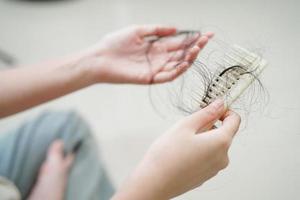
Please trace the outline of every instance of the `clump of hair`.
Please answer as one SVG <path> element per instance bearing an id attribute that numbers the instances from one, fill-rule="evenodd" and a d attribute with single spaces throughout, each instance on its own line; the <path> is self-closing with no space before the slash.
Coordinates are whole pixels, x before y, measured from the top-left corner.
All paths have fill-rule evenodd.
<path id="1" fill-rule="evenodd" d="M 239 110 L 243 110 L 248 114 L 253 107 L 253 106 L 264 105 L 267 101 L 267 93 L 262 83 L 256 74 L 256 69 L 251 69 L 246 65 L 251 65 L 251 62 L 235 63 L 231 63 L 221 62 L 226 55 L 226 53 L 230 50 L 231 46 L 220 40 L 215 39 L 211 48 L 205 48 L 206 51 L 202 52 L 198 59 L 197 59 L 192 63 L 192 67 L 182 76 L 171 83 L 167 83 L 162 86 L 151 86 L 149 90 L 151 103 L 157 112 L 162 113 L 161 110 L 165 109 L 158 106 L 158 104 L 163 104 L 163 107 L 175 108 L 182 113 L 186 114 L 190 114 L 206 106 L 216 99 L 219 95 L 226 98 L 226 95 L 230 95 L 228 92 L 235 83 L 232 79 L 233 75 L 237 80 L 244 76 L 252 76 L 255 80 L 243 95 L 231 107 L 232 109 Z M 173 37 L 184 36 L 185 38 L 184 42 L 186 41 L 195 34 L 201 34 L 201 31 L 193 31 L 183 30 L 185 31 L 180 31 L 175 35 L 167 37 Z M 213 93 L 215 81 L 226 81 L 223 83 L 224 89 L 218 91 L 220 93 Z M 150 40 L 149 50 L 155 42 L 156 42 L 164 38 L 164 36 Z M 183 45 L 194 45 L 190 42 Z M 187 52 L 183 52 L 183 58 Z M 162 88 L 163 92 L 160 91 Z"/>

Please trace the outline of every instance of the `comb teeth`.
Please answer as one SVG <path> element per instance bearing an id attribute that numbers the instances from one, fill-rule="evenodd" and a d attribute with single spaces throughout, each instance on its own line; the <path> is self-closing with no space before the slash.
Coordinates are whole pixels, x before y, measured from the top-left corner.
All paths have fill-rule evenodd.
<path id="1" fill-rule="evenodd" d="M 220 66 L 227 67 L 221 71 L 217 71 L 217 76 L 214 77 L 211 83 L 208 87 L 206 93 L 200 104 L 201 109 L 206 106 L 218 98 L 224 98 L 226 106 L 230 106 L 251 84 L 260 74 L 265 67 L 267 62 L 259 56 L 237 45 L 233 45 L 220 62 L 216 63 Z"/>

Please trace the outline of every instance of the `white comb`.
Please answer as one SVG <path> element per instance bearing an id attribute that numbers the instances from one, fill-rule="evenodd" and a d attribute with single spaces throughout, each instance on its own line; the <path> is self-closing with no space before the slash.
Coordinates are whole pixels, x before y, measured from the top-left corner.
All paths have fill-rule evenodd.
<path id="1" fill-rule="evenodd" d="M 211 82 L 208 87 L 205 95 L 200 104 L 200 107 L 203 108 L 218 98 L 224 99 L 226 108 L 228 107 L 239 98 L 239 97 L 253 82 L 261 73 L 267 64 L 266 60 L 259 56 L 237 45 L 233 45 L 230 49 L 225 55 L 221 62 L 216 63 L 224 68 L 221 70 L 217 71 L 216 75 Z"/>

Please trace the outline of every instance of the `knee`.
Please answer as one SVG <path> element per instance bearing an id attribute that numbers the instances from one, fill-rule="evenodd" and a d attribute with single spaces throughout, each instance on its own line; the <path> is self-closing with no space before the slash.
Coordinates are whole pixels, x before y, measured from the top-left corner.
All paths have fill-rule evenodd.
<path id="1" fill-rule="evenodd" d="M 52 131 L 55 132 L 49 134 L 55 134 L 54 139 L 63 139 L 66 152 L 72 151 L 78 148 L 78 144 L 83 144 L 87 141 L 92 139 L 92 136 L 90 128 L 88 124 L 81 115 L 76 112 L 77 111 L 70 110 L 66 111 L 47 111 L 41 114 L 40 118 L 42 124 L 46 124 L 43 126 L 50 126 Z"/>
<path id="2" fill-rule="evenodd" d="M 82 116 L 75 111 L 73 110 L 68 110 L 66 111 L 46 111 L 41 114 L 38 118 L 39 124 L 39 126 L 47 127 L 58 134 L 62 134 L 63 136 L 68 138 L 73 137 L 81 137 L 79 138 L 87 137 L 91 135 L 91 131 L 89 126 Z"/>

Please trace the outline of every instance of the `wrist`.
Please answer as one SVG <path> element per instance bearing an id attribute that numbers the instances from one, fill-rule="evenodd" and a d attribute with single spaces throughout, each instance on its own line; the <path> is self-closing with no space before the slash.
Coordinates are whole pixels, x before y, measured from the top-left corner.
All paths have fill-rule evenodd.
<path id="1" fill-rule="evenodd" d="M 99 46 L 90 48 L 76 55 L 76 68 L 83 74 L 85 74 L 88 79 L 90 84 L 109 82 L 110 82 L 107 74 L 106 71 L 109 62 L 107 60 L 105 54 L 105 48 Z"/>
<path id="2" fill-rule="evenodd" d="M 76 89 L 80 89 L 91 85 L 95 83 L 94 78 L 92 75 L 91 71 L 89 68 L 85 57 L 79 54 L 78 54 L 66 57 L 60 61 L 58 65 L 55 66 L 58 66 L 54 68 L 60 76 L 62 76 L 64 81 L 64 85 L 70 85 L 68 86 L 73 87 Z"/>
<path id="3" fill-rule="evenodd" d="M 168 198 L 164 198 L 159 195 L 159 193 L 155 192 L 154 193 L 151 189 L 147 188 L 147 184 L 141 183 L 139 184 L 130 184 L 125 186 L 125 188 L 123 188 L 114 195 L 111 200 L 142 200 L 140 199 L 147 200 L 168 200 Z"/>
<path id="4" fill-rule="evenodd" d="M 148 200 L 167 200 L 169 199 L 167 194 L 165 190 L 166 188 L 162 186 L 163 180 L 160 180 L 162 176 L 155 172 L 149 164 L 141 163 L 138 167 L 125 183 L 115 195 L 112 199 L 113 200 L 128 200 L 126 199 L 135 200 L 141 200 L 139 199 Z"/>

